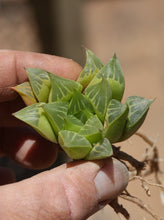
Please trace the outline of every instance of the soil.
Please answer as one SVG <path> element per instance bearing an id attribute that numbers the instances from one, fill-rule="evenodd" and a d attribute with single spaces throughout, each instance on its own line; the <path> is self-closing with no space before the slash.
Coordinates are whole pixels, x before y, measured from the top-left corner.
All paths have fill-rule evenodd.
<path id="1" fill-rule="evenodd" d="M 163 116 L 164 100 L 163 96 L 164 92 L 163 81 L 164 83 L 164 65 L 163 61 L 164 49 L 163 41 L 164 33 L 164 13 L 163 15 L 164 2 L 155 0 L 133 1 L 125 0 L 127 1 L 90 1 L 86 3 L 83 12 L 83 16 L 85 32 L 85 45 L 96 53 L 99 58 L 106 63 L 113 55 L 115 51 L 121 63 L 125 76 L 126 88 L 124 96 L 124 100 L 131 95 L 139 95 L 151 99 L 156 98 L 155 102 L 152 105 L 145 122 L 141 129 L 150 137 L 154 140 L 159 133 L 158 143 L 160 156 L 164 158 L 164 150 L 163 146 L 164 140 L 163 132 L 164 128 L 164 118 Z M 136 183 L 129 184 L 128 190 L 144 200 L 145 202 L 149 204 L 156 213 L 161 216 L 164 216 L 163 206 L 160 199 L 160 192 L 158 188 L 150 187 L 152 196 L 149 199 L 142 188 L 138 186 L 139 182 L 137 180 Z M 121 146 L 123 150 L 134 156 L 138 159 L 142 158 L 142 154 L 147 146 L 139 137 L 134 136 L 128 141 L 116 145 Z M 128 202 L 122 202 L 132 215 L 132 220 L 145 219 L 144 218 L 151 220 L 151 217 L 134 205 L 133 205 Z M 105 220 L 110 219 L 119 219 L 117 215 L 111 211 L 109 207 L 107 207 L 102 211 L 89 219 L 96 220 L 101 219 Z M 161 162 L 161 168 L 164 167 Z"/>

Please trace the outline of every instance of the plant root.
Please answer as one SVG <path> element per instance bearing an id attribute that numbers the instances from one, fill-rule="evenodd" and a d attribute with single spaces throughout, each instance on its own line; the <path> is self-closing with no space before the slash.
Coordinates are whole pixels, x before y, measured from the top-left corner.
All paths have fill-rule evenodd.
<path id="1" fill-rule="evenodd" d="M 164 159 L 160 158 L 159 160 L 159 154 L 157 146 L 157 137 L 155 141 L 154 141 L 143 133 L 144 132 L 139 131 L 135 133 L 139 137 L 150 146 L 147 148 L 143 157 L 140 161 L 136 159 L 127 153 L 122 151 L 121 152 L 121 147 L 117 147 L 113 145 L 112 144 L 113 150 L 113 157 L 114 157 L 119 160 L 123 163 L 125 164 L 129 171 L 130 179 L 129 178 L 129 183 L 133 181 L 138 180 L 141 182 L 141 186 L 145 191 L 147 196 L 151 196 L 150 186 L 159 188 L 162 196 L 164 193 L 164 186 L 160 177 L 161 173 L 163 176 L 164 172 L 161 171 L 160 166 L 160 162 L 164 160 Z M 128 211 L 124 208 L 122 204 L 119 204 L 118 199 L 121 198 L 127 201 L 129 201 L 135 204 L 147 213 L 156 220 L 164 220 L 164 218 L 158 216 L 146 203 L 139 198 L 130 194 L 129 194 L 126 189 L 124 192 L 109 204 L 114 210 L 118 215 L 122 215 L 123 216 L 128 220 L 130 219 L 130 215 Z M 145 178 L 151 174 L 153 174 L 154 178 L 155 178 L 155 182 L 150 182 Z M 163 202 L 162 199 L 163 197 L 161 196 L 161 202 Z"/>
<path id="2" fill-rule="evenodd" d="M 156 220 L 162 220 L 162 218 L 160 217 L 152 211 L 152 208 L 150 207 L 140 199 L 134 196 L 127 194 L 122 193 L 120 196 L 121 198 L 131 202 L 135 204 L 145 211 L 149 214 Z"/>
<path id="3" fill-rule="evenodd" d="M 109 203 L 109 204 L 114 210 L 117 214 L 121 214 L 128 220 L 130 220 L 130 215 L 126 209 L 125 209 L 121 203 L 121 206 L 118 202 L 118 198 L 116 198 L 116 199 Z"/>
<path id="4" fill-rule="evenodd" d="M 121 160 L 129 162 L 131 166 L 132 165 L 138 172 L 138 173 L 145 168 L 145 162 L 139 161 L 130 155 L 120 150 L 121 148 L 122 147 L 117 147 L 113 145 L 112 144 L 113 150 L 113 156 L 118 159 Z"/>

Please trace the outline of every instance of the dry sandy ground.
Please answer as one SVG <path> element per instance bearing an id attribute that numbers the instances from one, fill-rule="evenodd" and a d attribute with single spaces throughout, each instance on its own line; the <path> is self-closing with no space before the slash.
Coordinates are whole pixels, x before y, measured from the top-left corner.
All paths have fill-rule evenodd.
<path id="1" fill-rule="evenodd" d="M 132 1 L 128 0 L 122 1 L 116 0 L 118 1 L 87 1 L 83 10 L 83 14 L 86 46 L 95 52 L 105 63 L 112 57 L 115 51 L 120 60 L 126 81 L 126 88 L 124 97 L 124 101 L 129 95 L 139 95 L 150 99 L 155 98 L 156 99 L 151 108 L 146 121 L 142 127 L 142 129 L 146 134 L 154 139 L 159 134 L 158 144 L 160 152 L 160 158 L 164 157 L 164 150 L 163 146 L 164 140 L 163 132 L 164 128 L 164 116 L 163 118 L 164 100 L 163 96 L 164 92 L 164 64 L 163 60 L 164 56 L 164 46 L 163 42 L 164 36 L 164 1 L 160 0 L 154 0 Z M 144 191 L 135 184 L 130 184 L 128 188 L 130 192 L 135 192 L 137 196 L 143 198 L 145 202 L 148 202 L 158 215 L 164 216 L 164 209 L 160 202 L 159 190 L 151 187 L 151 198 L 147 198 Z M 144 150 L 147 145 L 143 143 L 138 137 L 132 137 L 131 142 L 122 143 L 123 149 L 140 159 Z M 147 215 L 137 207 L 127 202 L 125 205 L 129 210 L 132 215 L 133 220 L 143 219 L 145 218 L 151 220 L 152 218 L 148 215 Z M 119 219 L 115 214 L 111 214 L 110 208 L 106 207 L 105 209 L 89 219 L 96 220 L 101 219 L 105 220 L 110 219 Z"/>

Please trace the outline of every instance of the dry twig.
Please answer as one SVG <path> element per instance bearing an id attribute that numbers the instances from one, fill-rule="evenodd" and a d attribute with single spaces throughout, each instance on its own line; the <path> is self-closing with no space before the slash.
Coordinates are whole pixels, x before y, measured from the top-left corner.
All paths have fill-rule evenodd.
<path id="1" fill-rule="evenodd" d="M 144 178 L 140 176 L 134 176 L 128 181 L 136 180 L 134 179 L 138 179 L 142 182 L 146 182 L 145 183 L 151 186 L 160 187 L 158 188 L 164 189 L 164 185 L 160 184 L 152 183 L 148 181 Z"/>
<path id="2" fill-rule="evenodd" d="M 145 211 L 149 214 L 156 220 L 162 220 L 162 218 L 160 217 L 152 211 L 152 209 L 140 199 L 136 197 L 132 196 L 128 194 L 121 194 L 120 197 L 135 204 Z"/>
<path id="3" fill-rule="evenodd" d="M 126 161 L 128 162 L 139 172 L 144 169 L 145 165 L 145 163 L 141 161 L 139 161 L 130 155 L 120 150 L 120 147 L 115 147 L 117 146 L 112 145 L 113 149 L 113 153 L 114 157 L 120 160 Z"/>
<path id="4" fill-rule="evenodd" d="M 128 220 L 130 219 L 130 216 L 128 212 L 123 206 L 124 205 L 120 205 L 118 202 L 118 198 L 116 198 L 116 199 L 109 203 L 109 204 L 114 210 L 117 214 L 121 214 Z"/>
<path id="5" fill-rule="evenodd" d="M 141 161 L 136 160 L 135 158 L 128 154 L 120 150 L 120 147 L 113 146 L 114 157 L 118 159 L 124 163 L 124 161 L 129 163 L 132 167 L 128 166 L 127 167 L 130 172 L 129 172 L 131 177 L 129 181 L 135 180 L 137 179 L 141 181 L 142 185 L 142 186 L 146 192 L 146 193 L 149 197 L 151 195 L 150 191 L 149 186 L 154 186 L 159 188 L 162 190 L 161 193 L 164 192 L 164 185 L 162 185 L 162 181 L 160 180 L 159 175 L 164 173 L 160 170 L 159 162 L 164 159 L 159 159 L 159 155 L 157 145 L 157 137 L 155 141 L 153 141 L 147 136 L 142 132 L 137 132 L 136 135 L 142 138 L 142 139 L 151 147 L 146 149 L 146 152 L 144 156 Z M 142 209 L 152 216 L 153 218 L 157 220 L 161 220 L 163 218 L 161 218 L 153 212 L 151 208 L 140 199 L 136 197 L 132 196 L 126 191 L 122 195 L 121 193 L 120 197 L 137 205 Z M 112 201 L 113 202 L 109 205 L 114 209 L 116 213 L 121 214 L 127 219 L 130 219 L 130 216 L 128 212 L 123 206 L 118 203 L 118 197 L 116 200 Z M 144 178 L 149 175 L 154 174 L 156 182 L 156 183 L 149 182 L 149 181 Z M 147 164 L 147 166 L 144 165 Z"/>
<path id="6" fill-rule="evenodd" d="M 163 184 L 162 183 L 159 177 L 159 173 L 162 171 L 160 171 L 159 160 L 159 154 L 158 149 L 156 145 L 157 141 L 158 138 L 157 137 L 155 141 L 154 141 L 145 134 L 143 132 L 139 131 L 135 133 L 136 135 L 140 137 L 151 147 L 150 152 L 149 150 L 143 159 L 143 161 L 148 163 L 149 165 L 149 170 L 147 170 L 144 174 L 144 176 L 149 175 L 152 173 L 154 173 L 155 178 L 157 183 L 159 184 Z"/>

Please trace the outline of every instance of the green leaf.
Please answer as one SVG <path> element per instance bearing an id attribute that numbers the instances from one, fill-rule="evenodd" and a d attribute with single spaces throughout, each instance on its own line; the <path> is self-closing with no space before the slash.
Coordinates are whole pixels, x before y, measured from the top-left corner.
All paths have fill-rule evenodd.
<path id="1" fill-rule="evenodd" d="M 126 102 L 129 108 L 129 111 L 127 121 L 125 126 L 123 135 L 120 141 L 124 140 L 128 138 L 132 135 L 137 131 L 144 121 L 147 114 L 148 110 L 150 106 L 154 100 L 150 100 L 137 96 L 130 96 L 127 100 Z"/>
<path id="2" fill-rule="evenodd" d="M 78 91 L 74 92 L 74 93 L 69 105 L 68 114 L 71 114 L 75 116 L 79 119 L 84 123 L 93 115 L 94 110 L 91 104 L 87 98 L 87 97 L 82 94 Z"/>
<path id="3" fill-rule="evenodd" d="M 103 66 L 102 62 L 101 62 L 95 54 L 91 51 L 87 49 L 86 50 L 86 63 L 83 70 L 82 71 L 79 76 L 77 80 L 77 82 L 78 82 L 83 85 L 83 88 L 85 88 L 90 82 L 96 74 Z"/>
<path id="4" fill-rule="evenodd" d="M 82 110 L 75 114 L 74 116 L 83 122 L 84 125 L 88 119 L 93 115 L 88 109 L 83 109 L 85 110 Z"/>
<path id="5" fill-rule="evenodd" d="M 77 133 L 72 131 L 62 130 L 59 133 L 58 139 L 59 143 L 62 148 L 67 154 L 70 158 L 75 159 L 81 159 L 85 158 L 88 153 L 89 153 L 92 148 L 91 144 L 89 142 L 86 138 L 81 135 Z"/>
<path id="6" fill-rule="evenodd" d="M 67 130 L 76 132 L 80 132 L 78 131 L 82 128 L 83 124 L 82 121 L 75 117 L 76 116 L 71 115 L 67 115 L 66 119 L 65 120 L 64 129 L 62 130 Z"/>
<path id="7" fill-rule="evenodd" d="M 13 114 L 15 117 L 21 120 L 31 126 L 40 134 L 45 138 L 55 143 L 57 143 L 56 137 L 50 124 L 42 107 L 43 104 L 44 106 L 44 103 L 38 103 L 34 104 L 24 108 L 17 112 Z"/>
<path id="8" fill-rule="evenodd" d="M 128 108 L 126 104 L 123 104 L 116 100 L 112 99 L 109 103 L 107 110 L 106 116 L 105 129 L 105 137 L 109 139 L 111 143 L 113 143 L 117 142 L 121 138 L 127 117 L 128 113 Z"/>
<path id="9" fill-rule="evenodd" d="M 51 81 L 51 86 L 52 88 L 49 99 L 49 102 L 62 101 L 69 101 L 73 95 L 75 91 L 81 91 L 82 89 L 82 88 L 81 84 L 72 80 L 66 79 L 55 75 L 51 73 L 49 73 L 49 74 Z"/>
<path id="10" fill-rule="evenodd" d="M 102 143 L 100 142 L 94 145 L 94 146 L 90 152 L 85 159 L 86 160 L 98 160 L 106 158 L 112 156 L 113 152 L 112 147 L 108 139 L 106 138 L 104 138 L 104 141 Z"/>
<path id="11" fill-rule="evenodd" d="M 79 112 L 84 111 L 82 110 L 88 109 L 88 111 L 93 112 L 94 112 L 93 108 L 91 104 L 88 100 L 87 97 L 86 97 L 81 93 L 78 91 L 74 92 L 74 93 L 69 105 L 68 113 L 71 114 L 75 115 L 76 114 Z"/>
<path id="12" fill-rule="evenodd" d="M 89 85 L 89 86 L 97 83 L 101 81 L 102 76 L 103 76 L 109 81 L 110 87 L 112 91 L 112 98 L 117 100 L 121 101 L 124 91 L 125 86 L 125 82 L 123 72 L 121 68 L 120 64 L 115 54 L 111 60 L 97 73 Z"/>
<path id="13" fill-rule="evenodd" d="M 79 134 L 84 136 L 91 144 L 96 143 L 102 139 L 103 137 L 103 130 L 104 130 L 103 126 L 101 122 L 98 118 L 97 115 L 94 115 L 90 117 L 85 124 L 81 129 L 79 132 Z"/>
<path id="14" fill-rule="evenodd" d="M 93 107 L 95 112 L 100 120 L 103 122 L 105 117 L 106 111 L 108 104 L 112 97 L 112 93 L 110 88 L 109 83 L 104 77 L 101 77 L 101 81 L 96 84 L 89 86 L 85 89 L 85 94 L 91 103 Z"/>
<path id="15" fill-rule="evenodd" d="M 26 71 L 28 75 L 30 83 L 31 86 L 35 96 L 39 102 L 47 102 L 48 100 L 51 85 L 50 83 L 50 79 L 47 72 L 41 69 L 33 68 L 26 68 Z"/>
<path id="16" fill-rule="evenodd" d="M 68 107 L 68 103 L 64 101 L 63 102 L 57 101 L 59 102 L 54 102 L 46 104 L 43 107 L 44 111 L 45 111 L 48 118 L 53 128 L 56 135 L 57 135 L 59 131 L 63 129 L 65 121 L 65 119 L 67 116 Z"/>
<path id="17" fill-rule="evenodd" d="M 16 91 L 20 95 L 24 102 L 27 106 L 30 105 L 31 105 L 37 102 L 37 101 L 34 95 L 29 82 L 25 82 L 23 83 L 18 85 L 14 87 L 11 88 Z"/>

